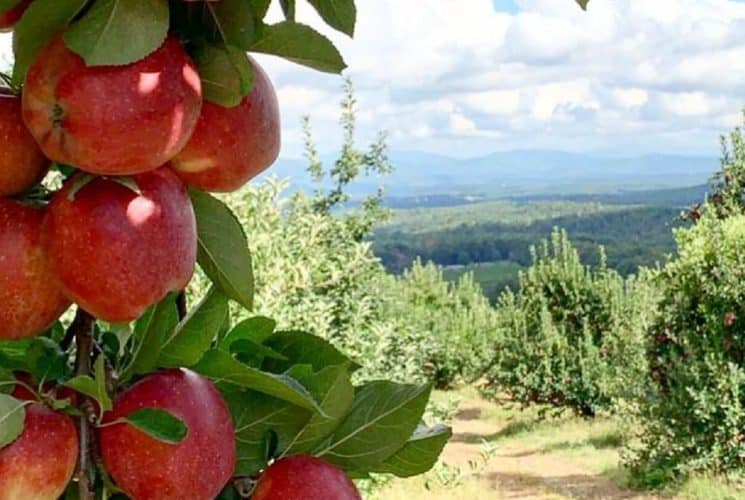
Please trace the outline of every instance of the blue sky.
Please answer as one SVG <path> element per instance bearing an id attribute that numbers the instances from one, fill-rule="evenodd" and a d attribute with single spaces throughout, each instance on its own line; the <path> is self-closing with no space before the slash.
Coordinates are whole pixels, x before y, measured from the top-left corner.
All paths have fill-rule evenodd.
<path id="1" fill-rule="evenodd" d="M 582 12 L 572 0 L 357 0 L 360 16 L 355 40 L 325 28 L 305 1 L 298 2 L 298 19 L 320 28 L 337 43 L 349 64 L 348 74 L 355 83 L 359 105 L 359 134 L 362 141 L 372 140 L 381 129 L 387 131 L 392 148 L 462 156 L 474 156 L 505 149 L 555 149 L 616 154 L 639 154 L 651 152 L 718 154 L 718 135 L 741 123 L 740 110 L 745 104 L 745 3 L 732 0 L 591 0 L 589 12 Z M 273 79 L 280 98 L 283 120 L 284 157 L 297 157 L 303 152 L 299 118 L 307 113 L 312 117 L 321 151 L 333 151 L 339 146 L 338 103 L 341 97 L 341 79 L 269 57 L 257 58 Z M 10 37 L 0 34 L 0 58 L 7 57 Z M 279 20 L 280 9 L 274 4 L 271 15 Z"/>

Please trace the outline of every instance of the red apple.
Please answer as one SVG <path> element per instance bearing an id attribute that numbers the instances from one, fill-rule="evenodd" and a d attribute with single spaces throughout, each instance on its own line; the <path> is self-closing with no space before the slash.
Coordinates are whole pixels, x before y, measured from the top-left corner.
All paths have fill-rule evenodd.
<path id="1" fill-rule="evenodd" d="M 183 421 L 188 429 L 185 439 L 177 444 L 167 444 L 149 436 L 128 424 L 117 424 L 102 428 L 99 433 L 102 455 L 107 469 L 119 487 L 134 500 L 213 500 L 232 477 L 236 463 L 235 435 L 231 414 L 221 395 L 210 381 L 190 370 L 175 369 L 149 375 L 119 395 L 112 411 L 106 415 L 105 422 L 112 422 L 142 408 L 158 408 L 168 411 Z"/>
<path id="2" fill-rule="evenodd" d="M 251 499 L 258 500 L 361 500 L 361 496 L 353 482 L 346 475 L 343 471 L 334 465 L 317 458 L 303 455 L 295 455 L 280 460 L 272 464 L 260 477 Z"/>
<path id="3" fill-rule="evenodd" d="M 0 340 L 20 339 L 40 333 L 53 323 L 69 306 L 69 302 L 64 296 L 52 270 L 48 257 L 43 248 L 41 234 L 44 213 L 41 209 L 30 207 L 8 199 L 0 199 L 0 305 Z"/>
<path id="4" fill-rule="evenodd" d="M 78 442 L 77 433 L 72 419 L 66 415 L 54 412 L 40 404 L 34 403 L 25 407 L 26 413 L 23 432 L 16 440 L 0 450 L 0 500 L 56 500 L 62 495 L 73 474 L 76 465 L 78 453 Z"/>
<path id="5" fill-rule="evenodd" d="M 72 165 L 91 173 L 117 175 L 133 174 L 152 170 L 166 163 L 183 148 L 194 130 L 201 108 L 201 82 L 193 63 L 176 37 L 169 37 L 159 49 L 142 60 L 125 66 L 103 66 L 87 67 L 81 57 L 69 50 L 61 37 L 57 37 L 41 51 L 27 74 L 23 96 L 23 114 L 26 124 L 46 155 L 57 162 Z"/>
<path id="6" fill-rule="evenodd" d="M 216 192 L 228 192 L 236 190 L 273 164 L 279 153 L 281 139 L 280 120 L 277 98 L 272 83 L 258 64 L 252 60 L 254 70 L 253 89 L 236 107 L 228 108 L 209 102 L 205 102 L 195 131 L 185 148 L 173 158 L 170 165 L 185 183 L 202 190 Z"/>
<path id="7" fill-rule="evenodd" d="M 0 197 L 11 196 L 25 192 L 42 179 L 48 170 L 49 162 L 44 156 L 33 138 L 24 125 L 22 117 L 20 96 L 14 94 L 8 89 L 0 87 L 0 145 Z"/>
<path id="8" fill-rule="evenodd" d="M 4 31 L 12 29 L 14 25 L 18 22 L 32 1 L 33 0 L 20 0 L 20 2 L 14 7 L 4 12 L 0 12 L 0 31 Z"/>
<path id="9" fill-rule="evenodd" d="M 195 215 L 185 187 L 170 170 L 164 168 L 131 177 L 139 192 L 108 178 L 95 178 L 72 194 L 81 177 L 75 176 L 53 197 L 45 220 L 44 239 L 50 260 L 66 296 L 96 317 L 114 323 L 128 322 L 139 317 L 147 307 L 161 300 L 170 292 L 184 288 L 190 280 L 195 268 L 197 244 Z"/>

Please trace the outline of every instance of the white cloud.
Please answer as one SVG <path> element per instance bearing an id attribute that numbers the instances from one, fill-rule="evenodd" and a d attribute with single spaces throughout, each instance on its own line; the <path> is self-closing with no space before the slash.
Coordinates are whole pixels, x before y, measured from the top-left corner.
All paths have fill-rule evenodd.
<path id="1" fill-rule="evenodd" d="M 424 2 L 393 0 L 358 0 L 359 22 L 354 41 L 323 26 L 315 12 L 303 1 L 298 3 L 298 19 L 318 27 L 336 42 L 349 64 L 348 74 L 355 82 L 360 110 L 360 135 L 363 140 L 372 139 L 381 128 L 389 131 L 393 147 L 463 155 L 484 153 L 496 149 L 520 147 L 631 151 L 636 150 L 717 152 L 717 136 L 738 122 L 745 65 L 745 4 L 732 0 L 592 0 L 588 12 L 581 11 L 572 0 L 514 0 L 520 9 L 515 15 L 496 11 L 491 0 L 428 0 Z M 339 146 L 338 103 L 341 97 L 341 80 L 337 76 L 322 74 L 271 57 L 256 56 L 275 81 L 283 114 L 285 156 L 300 155 L 299 117 L 311 114 L 321 150 L 330 150 Z M 0 53 L 8 53 L 9 37 L 0 34 Z M 275 0 L 271 14 L 276 20 L 282 16 Z"/>

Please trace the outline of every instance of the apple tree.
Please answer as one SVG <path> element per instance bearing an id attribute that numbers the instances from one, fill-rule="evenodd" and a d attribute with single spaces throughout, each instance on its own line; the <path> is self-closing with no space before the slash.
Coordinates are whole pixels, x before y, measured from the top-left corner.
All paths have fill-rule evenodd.
<path id="1" fill-rule="evenodd" d="M 280 0 L 285 20 L 271 25 L 265 20 L 271 0 L 0 0 L 0 29 L 13 30 L 14 67 L 0 90 L 0 465 L 0 498 L 267 499 L 360 498 L 352 480 L 382 472 L 407 478 L 430 470 L 451 433 L 446 426 L 425 427 L 421 421 L 432 387 L 379 380 L 355 386 L 352 376 L 364 360 L 353 360 L 321 338 L 305 331 L 277 331 L 275 322 L 263 316 L 237 320 L 232 308 L 253 309 L 253 273 L 248 237 L 235 214 L 215 193 L 234 192 L 276 161 L 280 148 L 279 104 L 270 78 L 248 53 L 272 54 L 323 72 L 340 73 L 346 64 L 330 40 L 295 18 L 296 0 Z M 329 26 L 352 37 L 357 12 L 353 0 L 307 0 Z M 190 307 L 184 292 L 198 265 L 211 282 L 209 290 Z"/>

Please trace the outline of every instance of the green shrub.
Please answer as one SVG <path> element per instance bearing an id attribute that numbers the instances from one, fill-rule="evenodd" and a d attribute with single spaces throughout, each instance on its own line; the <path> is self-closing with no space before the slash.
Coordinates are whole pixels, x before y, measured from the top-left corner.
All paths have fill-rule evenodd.
<path id="1" fill-rule="evenodd" d="M 499 332 L 495 337 L 499 344 L 498 353 L 488 374 L 489 387 L 493 391 L 505 390 L 516 400 L 524 404 L 543 403 L 562 409 L 568 408 L 583 416 L 594 416 L 599 410 L 610 407 L 619 384 L 613 382 L 621 377 L 633 378 L 640 370 L 643 351 L 641 337 L 630 318 L 634 304 L 627 299 L 626 284 L 619 274 L 607 268 L 601 251 L 600 265 L 594 268 L 584 266 L 565 231 L 555 230 L 551 238 L 532 250 L 533 264 L 520 275 L 518 291 L 508 291 L 501 296 L 498 307 L 500 320 Z"/>
<path id="2" fill-rule="evenodd" d="M 723 472 L 742 468 L 745 457 L 745 312 L 745 215 L 734 215 L 724 220 L 704 216 L 695 227 L 676 232 L 680 257 L 667 265 L 662 274 L 663 298 L 659 304 L 660 316 L 650 327 L 649 366 L 651 383 L 650 392 L 641 400 L 639 437 L 628 450 L 627 461 L 641 483 L 655 483 L 681 477 L 693 471 Z"/>

